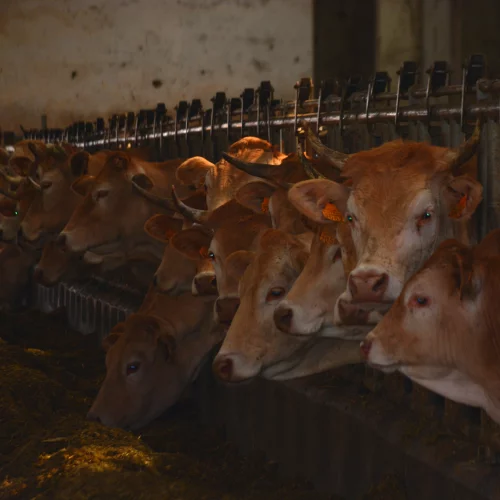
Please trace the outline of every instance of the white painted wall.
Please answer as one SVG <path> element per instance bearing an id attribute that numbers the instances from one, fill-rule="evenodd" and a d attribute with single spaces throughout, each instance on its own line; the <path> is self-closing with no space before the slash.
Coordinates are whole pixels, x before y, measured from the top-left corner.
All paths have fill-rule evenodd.
<path id="1" fill-rule="evenodd" d="M 39 127 L 41 114 L 48 114 L 48 127 L 63 127 L 76 120 L 90 119 L 115 113 L 155 107 L 157 102 L 164 102 L 170 110 L 180 101 L 199 97 L 207 108 L 211 105 L 209 99 L 218 91 L 225 91 L 229 97 L 238 96 L 245 87 L 257 87 L 261 80 L 271 80 L 277 97 L 294 98 L 293 84 L 301 77 L 313 75 L 313 51 L 312 0 L 0 0 L 0 127 L 18 131 L 19 123 L 26 127 Z M 161 79 L 162 85 L 157 89 L 151 83 Z"/>

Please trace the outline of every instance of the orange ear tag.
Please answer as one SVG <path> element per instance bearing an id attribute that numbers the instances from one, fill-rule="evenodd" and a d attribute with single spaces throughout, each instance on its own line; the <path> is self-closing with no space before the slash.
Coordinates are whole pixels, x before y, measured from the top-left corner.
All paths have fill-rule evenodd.
<path id="1" fill-rule="evenodd" d="M 205 259 L 208 258 L 208 248 L 206 247 L 201 247 L 199 251 L 200 256 Z"/>
<path id="2" fill-rule="evenodd" d="M 450 218 L 452 218 L 459 219 L 462 215 L 462 214 L 466 207 L 467 201 L 467 195 L 464 195 L 453 209 L 448 214 Z"/>
<path id="3" fill-rule="evenodd" d="M 320 240 L 324 243 L 328 245 L 332 245 L 336 243 L 337 243 L 337 241 L 335 237 L 333 235 L 329 234 L 327 230 L 325 229 L 323 229 L 320 234 Z"/>
<path id="4" fill-rule="evenodd" d="M 341 213 L 336 206 L 332 203 L 327 203 L 323 209 L 322 212 L 323 216 L 327 219 L 336 222 L 343 222 L 343 217 Z"/>
<path id="5" fill-rule="evenodd" d="M 266 214 L 269 213 L 269 197 L 268 199 L 267 197 L 263 199 L 261 206 L 261 211 Z"/>

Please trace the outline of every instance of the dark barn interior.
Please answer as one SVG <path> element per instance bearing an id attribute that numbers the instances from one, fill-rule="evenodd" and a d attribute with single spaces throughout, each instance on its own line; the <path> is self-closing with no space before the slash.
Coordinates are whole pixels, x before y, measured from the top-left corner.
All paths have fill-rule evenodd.
<path id="1" fill-rule="evenodd" d="M 500 317 L 497 311 L 500 265 L 500 2 L 487 0 L 63 0 L 58 2 L 4 0 L 0 6 L 0 355 L 0 499 L 186 499 L 476 500 L 500 498 Z"/>

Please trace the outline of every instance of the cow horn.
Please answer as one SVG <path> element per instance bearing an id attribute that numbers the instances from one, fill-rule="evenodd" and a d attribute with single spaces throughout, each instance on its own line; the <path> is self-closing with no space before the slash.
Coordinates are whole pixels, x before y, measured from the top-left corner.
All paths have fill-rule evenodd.
<path id="1" fill-rule="evenodd" d="M 471 159 L 477 151 L 480 140 L 482 123 L 480 118 L 477 119 L 474 131 L 471 137 L 457 149 L 449 151 L 445 156 L 445 160 L 454 177 L 461 174 L 461 167 Z"/>
<path id="2" fill-rule="evenodd" d="M 313 166 L 311 161 L 306 156 L 303 152 L 300 152 L 299 154 L 302 165 L 307 176 L 311 179 L 326 179 L 326 177 L 316 170 Z"/>
<path id="3" fill-rule="evenodd" d="M 261 178 L 273 180 L 272 175 L 273 165 L 267 164 L 247 162 L 243 161 L 223 152 L 222 156 L 226 161 L 234 166 L 240 170 L 244 171 L 250 175 Z"/>
<path id="4" fill-rule="evenodd" d="M 11 168 L 5 167 L 0 167 L 0 175 L 11 184 L 16 185 L 14 186 L 19 186 L 24 179 L 22 176 L 16 175 L 14 173 Z"/>
<path id="5" fill-rule="evenodd" d="M 329 148 L 323 144 L 320 140 L 313 132 L 306 122 L 301 125 L 305 128 L 307 135 L 307 139 L 314 150 L 321 156 L 322 156 L 334 166 L 340 170 L 344 167 L 345 162 L 349 159 L 351 155 L 337 151 Z"/>
<path id="6" fill-rule="evenodd" d="M 187 219 L 192 222 L 200 224 L 204 224 L 207 222 L 211 212 L 207 210 L 202 210 L 193 208 L 188 206 L 181 201 L 178 197 L 176 193 L 175 186 L 172 186 L 172 199 L 176 210 Z"/>
<path id="7" fill-rule="evenodd" d="M 133 186 L 140 194 L 153 203 L 161 207 L 171 211 L 176 211 L 176 207 L 171 198 L 165 197 L 161 197 L 147 190 L 140 186 L 133 180 L 131 180 Z"/>
<path id="8" fill-rule="evenodd" d="M 34 178 L 34 174 L 35 174 L 37 169 L 38 163 L 36 160 L 31 166 L 30 169 L 28 176 L 28 179 L 35 189 L 39 191 L 43 191 L 40 185 Z"/>

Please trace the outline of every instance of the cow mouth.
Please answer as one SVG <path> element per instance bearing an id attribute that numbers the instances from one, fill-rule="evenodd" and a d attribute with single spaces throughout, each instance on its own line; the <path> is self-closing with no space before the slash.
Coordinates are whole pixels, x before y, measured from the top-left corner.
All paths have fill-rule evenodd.
<path id="1" fill-rule="evenodd" d="M 119 246 L 121 242 L 121 237 L 118 238 L 109 242 L 101 243 L 91 246 L 87 247 L 85 251 L 87 252 L 91 252 L 98 255 L 105 255 L 110 253 L 116 251 Z"/>
<path id="2" fill-rule="evenodd" d="M 385 373 L 392 373 L 396 371 L 401 367 L 400 363 L 396 362 L 389 364 L 384 365 L 370 362 L 366 362 L 369 366 Z"/>

